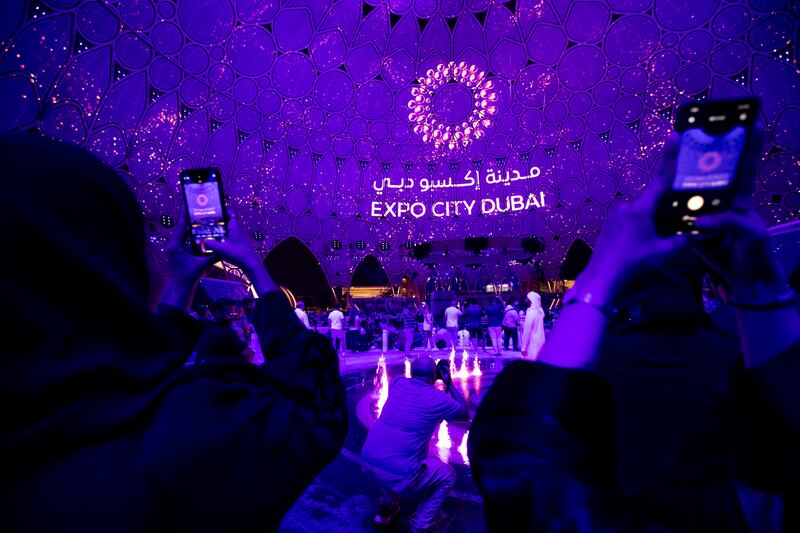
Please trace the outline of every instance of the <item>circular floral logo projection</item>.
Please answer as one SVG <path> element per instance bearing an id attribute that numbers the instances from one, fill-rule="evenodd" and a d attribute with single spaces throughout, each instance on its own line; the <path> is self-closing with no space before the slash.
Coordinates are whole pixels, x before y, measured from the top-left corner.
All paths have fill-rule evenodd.
<path id="1" fill-rule="evenodd" d="M 475 65 L 468 65 L 463 61 L 459 63 L 438 64 L 434 69 L 429 69 L 418 85 L 411 89 L 412 97 L 408 103 L 410 111 L 408 118 L 414 124 L 413 130 L 424 142 L 433 144 L 436 149 L 445 148 L 451 150 L 467 147 L 473 140 L 481 138 L 492 124 L 491 116 L 497 114 L 497 95 L 493 88 L 493 82 Z"/>

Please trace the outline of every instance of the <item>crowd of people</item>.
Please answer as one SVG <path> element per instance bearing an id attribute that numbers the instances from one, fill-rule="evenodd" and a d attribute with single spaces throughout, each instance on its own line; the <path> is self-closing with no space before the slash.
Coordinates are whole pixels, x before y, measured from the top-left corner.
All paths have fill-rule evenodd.
<path id="1" fill-rule="evenodd" d="M 303 301 L 297 301 L 295 312 L 306 327 L 329 336 L 339 353 L 358 352 L 372 349 L 385 352 L 391 349 L 401 350 L 408 356 L 417 348 L 428 354 L 441 350 L 468 349 L 498 356 L 505 352 L 521 353 L 522 357 L 535 358 L 544 343 L 547 312 L 542 308 L 540 295 L 532 290 L 523 301 L 514 296 L 493 296 L 488 302 L 480 303 L 477 298 L 469 298 L 464 301 L 453 300 L 444 311 L 435 316 L 429 303 L 404 300 L 393 306 L 384 304 L 372 305 L 370 301 L 353 304 L 344 312 L 338 304 L 331 310 L 307 310 Z"/>
<path id="2" fill-rule="evenodd" d="M 4 261 L 0 278 L 6 346 L 0 369 L 0 393 L 4 412 L 0 444 L 0 523 L 6 531 L 224 531 L 273 530 L 314 477 L 338 454 L 346 437 L 349 413 L 336 350 L 345 350 L 347 314 L 338 308 L 327 315 L 330 339 L 318 332 L 300 302 L 294 310 L 272 280 L 233 213 L 226 242 L 206 241 L 211 256 L 193 256 L 184 243 L 185 227 L 177 227 L 168 249 L 169 276 L 160 280 L 150 262 L 142 212 L 126 183 L 111 169 L 83 149 L 22 133 L 0 135 L 0 154 L 8 177 L 0 203 L 12 225 L 4 244 L 20 261 Z M 538 293 L 528 293 L 524 315 L 509 301 L 451 303 L 438 324 L 426 306 L 403 308 L 396 326 L 405 335 L 401 347 L 409 354 L 418 329 L 427 348 L 440 341 L 455 347 L 459 336 L 481 345 L 516 347 L 530 360 L 507 364 L 473 413 L 443 365 L 423 353 L 412 362 L 411 377 L 393 381 L 383 414 L 369 432 L 361 457 L 385 491 L 383 517 L 396 513 L 397 500 L 408 494 L 422 495 L 410 529 L 429 530 L 456 480 L 452 468 L 428 455 L 428 442 L 440 420 L 472 420 L 468 444 L 471 470 L 483 496 L 487 527 L 493 531 L 665 532 L 768 531 L 768 523 L 757 519 L 761 496 L 782 501 L 782 531 L 800 531 L 800 304 L 768 247 L 764 227 L 746 193 L 740 193 L 732 210 L 696 220 L 699 235 L 661 235 L 655 232 L 653 210 L 676 169 L 676 144 L 671 141 L 647 192 L 611 214 L 589 263 L 565 298 L 560 316 L 544 343 L 544 314 Z M 221 258 L 240 267 L 254 284 L 257 300 L 222 300 L 194 315 L 189 311 L 194 288 L 204 271 Z M 736 339 L 720 331 L 702 306 L 703 275 L 714 280 L 706 284 L 731 312 Z M 754 175 L 758 152 L 753 147 L 743 171 Z M 358 327 L 382 319 L 365 315 Z"/>

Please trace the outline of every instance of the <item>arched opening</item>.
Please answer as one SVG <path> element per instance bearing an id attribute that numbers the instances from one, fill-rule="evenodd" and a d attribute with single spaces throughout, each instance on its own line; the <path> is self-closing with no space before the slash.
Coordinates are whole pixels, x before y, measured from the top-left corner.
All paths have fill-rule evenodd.
<path id="1" fill-rule="evenodd" d="M 392 294 L 390 278 L 387 273 L 376 257 L 371 254 L 367 254 L 359 263 L 354 270 L 351 280 L 351 285 L 349 291 L 350 298 L 366 298 L 388 296 Z"/>
<path id="2" fill-rule="evenodd" d="M 297 300 L 302 300 L 307 306 L 316 307 L 329 307 L 335 303 L 335 297 L 325 274 L 311 250 L 295 237 L 289 237 L 276 245 L 265 258 L 264 263 L 275 283 L 289 290 Z"/>
<path id="3" fill-rule="evenodd" d="M 578 276 L 587 266 L 592 254 L 592 250 L 586 242 L 581 239 L 575 239 L 567 251 L 566 256 L 561 266 L 559 275 L 559 279 L 564 280 L 575 280 Z"/>
<path id="4" fill-rule="evenodd" d="M 371 254 L 367 254 L 355 268 L 351 281 L 351 287 L 360 287 L 381 286 L 386 287 L 390 286 L 389 276 L 376 257 Z"/>

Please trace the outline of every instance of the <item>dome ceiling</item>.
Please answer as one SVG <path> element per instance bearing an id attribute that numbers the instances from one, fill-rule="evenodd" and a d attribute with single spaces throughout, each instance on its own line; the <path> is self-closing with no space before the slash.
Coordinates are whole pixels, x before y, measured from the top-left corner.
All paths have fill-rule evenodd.
<path id="1" fill-rule="evenodd" d="M 167 223 L 181 214 L 176 175 L 184 167 L 214 165 L 222 168 L 227 192 L 262 254 L 292 234 L 309 246 L 334 284 L 348 284 L 353 267 L 369 252 L 377 255 L 392 277 L 419 266 L 408 257 L 405 243 L 478 236 L 538 236 L 547 244 L 541 259 L 549 273 L 555 273 L 574 238 L 593 243 L 609 209 L 617 202 L 636 197 L 648 183 L 676 105 L 690 98 L 761 96 L 769 143 L 753 197 L 770 225 L 797 218 L 800 207 L 800 77 L 792 37 L 798 35 L 798 4 L 778 1 L 662 0 L 519 0 L 502 3 L 488 0 L 211 0 L 87 2 L 49 0 L 5 3 L 0 8 L 0 38 L 4 43 L 0 64 L 1 128 L 38 128 L 43 134 L 85 146 L 124 174 L 148 214 Z M 523 198 L 524 208 L 497 214 L 511 195 Z M 489 184 L 488 173 L 522 178 Z M 395 206 L 417 204 L 424 206 L 405 214 Z M 484 181 L 464 188 L 465 176 Z M 161 228 L 152 237 L 160 243 L 168 230 Z M 334 239 L 342 241 L 343 251 L 330 250 Z M 495 209 L 478 208 L 487 199 Z"/>

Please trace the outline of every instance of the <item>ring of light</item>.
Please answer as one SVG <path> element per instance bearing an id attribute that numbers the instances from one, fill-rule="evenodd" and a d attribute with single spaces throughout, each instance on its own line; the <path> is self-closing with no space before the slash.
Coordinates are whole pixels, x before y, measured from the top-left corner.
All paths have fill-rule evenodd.
<path id="1" fill-rule="evenodd" d="M 437 65 L 435 69 L 429 69 L 419 85 L 412 88 L 412 97 L 407 104 L 410 110 L 408 117 L 412 123 L 414 132 L 420 136 L 423 142 L 431 143 L 437 148 L 447 148 L 451 150 L 467 147 L 473 140 L 481 138 L 492 123 L 491 116 L 495 115 L 497 111 L 495 104 L 497 97 L 492 80 L 486 79 L 486 73 L 479 70 L 477 66 L 451 62 Z M 473 102 L 472 110 L 466 119 L 460 124 L 453 125 L 440 122 L 433 112 L 434 93 L 451 80 L 468 88 L 472 94 Z"/>

